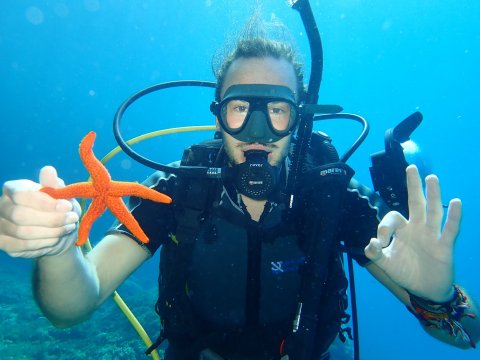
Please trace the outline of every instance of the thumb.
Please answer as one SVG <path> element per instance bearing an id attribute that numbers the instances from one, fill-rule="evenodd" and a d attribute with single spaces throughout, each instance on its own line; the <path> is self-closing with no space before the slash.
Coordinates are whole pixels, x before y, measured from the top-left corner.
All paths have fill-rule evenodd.
<path id="1" fill-rule="evenodd" d="M 42 186 L 43 187 L 60 188 L 65 186 L 65 185 L 62 179 L 58 178 L 57 172 L 55 168 L 52 166 L 45 166 L 40 170 L 39 181 Z"/>
<path id="2" fill-rule="evenodd" d="M 384 256 L 382 246 L 380 241 L 376 238 L 372 238 L 369 244 L 365 247 L 364 252 L 367 257 L 368 258 L 372 261 L 376 263 L 380 262 Z"/>

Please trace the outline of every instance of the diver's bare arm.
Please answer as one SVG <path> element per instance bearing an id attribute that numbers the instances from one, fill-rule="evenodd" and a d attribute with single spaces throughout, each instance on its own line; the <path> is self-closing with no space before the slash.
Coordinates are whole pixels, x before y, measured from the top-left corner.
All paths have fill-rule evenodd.
<path id="1" fill-rule="evenodd" d="M 33 290 L 35 299 L 44 314 L 55 326 L 63 328 L 74 325 L 88 318 L 95 308 L 98 301 L 100 286 L 94 266 L 83 255 L 80 248 L 73 246 L 62 254 L 54 256 L 44 256 L 36 259 L 33 276 Z"/>
<path id="2" fill-rule="evenodd" d="M 480 316 L 477 304 L 471 296 L 467 292 L 463 290 L 463 293 L 467 296 L 469 308 L 465 312 L 473 316 L 464 316 L 459 320 L 463 328 L 469 336 L 473 343 L 478 343 L 480 340 Z M 372 263 L 366 266 L 368 271 L 390 291 L 403 303 L 413 311 L 414 311 L 410 301 L 410 297 L 407 291 L 392 281 L 385 273 L 385 272 L 376 265 Z M 430 335 L 443 342 L 460 348 L 467 349 L 472 347 L 469 341 L 465 341 L 465 340 L 460 333 L 452 335 L 447 328 L 440 329 L 432 327 L 428 327 L 422 324 L 422 328 Z"/>
<path id="3" fill-rule="evenodd" d="M 420 323 L 424 330 L 432 336 L 448 344 L 464 349 L 475 348 L 480 339 L 480 323 L 478 307 L 473 298 L 464 289 L 459 286 L 455 285 L 455 294 L 452 301 L 445 303 L 447 304 L 432 303 L 426 300 L 412 296 L 408 305 L 409 309 L 419 318 Z"/>
<path id="4" fill-rule="evenodd" d="M 37 302 L 47 318 L 57 327 L 66 327 L 74 325 L 87 319 L 102 302 L 139 266 L 150 256 L 140 246 L 124 235 L 110 235 L 104 238 L 85 258 L 78 247 L 73 247 L 63 254 L 56 256 L 45 256 L 36 260 L 33 281 L 34 295 Z"/>

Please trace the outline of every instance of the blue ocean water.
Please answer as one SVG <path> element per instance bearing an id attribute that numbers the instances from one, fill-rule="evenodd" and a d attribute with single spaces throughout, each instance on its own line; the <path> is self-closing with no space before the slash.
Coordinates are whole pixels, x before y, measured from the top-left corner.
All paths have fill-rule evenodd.
<path id="1" fill-rule="evenodd" d="M 137 1 L 89 0 L 71 2 L 55 0 L 35 1 L 6 1 L 0 12 L 0 151 L 0 182 L 20 178 L 37 179 L 40 167 L 53 164 L 67 183 L 82 181 L 88 176 L 77 155 L 78 143 L 89 130 L 97 131 L 95 151 L 100 157 L 116 146 L 111 129 L 112 118 L 119 104 L 134 92 L 159 82 L 181 79 L 214 80 L 211 70 L 212 55 L 239 30 L 251 12 L 254 0 L 238 2 L 222 0 Z M 441 180 L 444 201 L 460 196 L 464 204 L 462 231 L 455 247 L 456 278 L 479 300 L 478 264 L 480 246 L 475 228 L 477 205 L 480 199 L 476 189 L 479 161 L 477 157 L 479 126 L 477 110 L 480 99 L 477 85 L 480 80 L 479 25 L 480 3 L 466 0 L 380 2 L 371 0 L 310 1 L 322 35 L 325 55 L 324 78 L 320 92 L 321 102 L 342 104 L 346 112 L 357 113 L 367 118 L 371 126 L 370 137 L 350 161 L 361 181 L 370 184 L 368 170 L 370 153 L 383 149 L 383 132 L 414 111 L 421 110 L 426 118 L 414 135 Z M 366 359 L 445 358 L 478 359 L 477 351 L 460 351 L 429 338 L 400 304 L 363 271 L 356 270 L 362 357 Z M 127 138 L 166 127 L 214 123 L 208 107 L 213 95 L 208 89 L 173 90 L 141 101 L 122 124 Z M 0 322 L 11 314 L 13 302 L 31 304 L 29 273 L 30 261 L 10 258 L 2 253 L 0 257 L 0 277 L 14 276 L 16 285 L 1 291 L 10 293 L 19 288 L 18 296 L 0 301 Z M 298 14 L 289 8 L 284 0 L 263 0 L 263 16 L 267 19 L 278 18 L 290 28 L 308 65 L 308 44 Z M 139 147 L 157 160 L 166 162 L 178 159 L 184 147 L 210 134 L 173 135 Z M 120 154 L 107 165 L 115 179 L 142 181 L 151 172 Z M 126 287 L 127 298 L 155 288 L 157 261 L 152 260 L 135 274 L 136 286 Z M 20 320 L 2 324 L 0 352 L 6 353 L 25 338 Z M 347 146 L 356 128 L 343 122 L 326 128 L 341 150 Z M 25 333 L 41 333 L 50 328 L 37 309 L 29 307 L 30 316 L 25 318 Z M 108 215 L 94 226 L 91 239 L 99 239 L 112 220 Z M 109 326 L 91 320 L 96 332 L 89 341 L 118 321 L 119 316 L 108 318 Z M 59 331 L 51 335 L 60 347 L 71 348 L 70 338 Z M 47 358 L 27 347 L 16 357 L 26 359 Z M 83 356 L 89 356 L 87 333 Z M 125 338 L 136 336 L 126 331 Z M 60 350 L 55 358 L 62 358 Z"/>

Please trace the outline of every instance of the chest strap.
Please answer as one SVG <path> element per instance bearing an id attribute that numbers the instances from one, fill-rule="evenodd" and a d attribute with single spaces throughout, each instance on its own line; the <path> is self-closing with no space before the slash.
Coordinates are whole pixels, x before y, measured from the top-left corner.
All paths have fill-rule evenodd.
<path id="1" fill-rule="evenodd" d="M 298 309 L 291 336 L 287 338 L 284 347 L 285 353 L 296 360 L 310 360 L 315 358 L 316 354 L 320 354 L 326 350 L 317 348 L 319 343 L 318 339 L 322 336 L 322 322 L 319 316 L 321 302 L 328 276 L 328 266 L 337 235 L 337 231 L 340 219 L 340 215 L 348 184 L 354 172 L 346 163 L 332 163 L 317 167 L 305 173 L 300 199 L 301 208 L 308 210 L 297 213 L 303 218 L 301 231 L 305 241 L 307 253 Z"/>

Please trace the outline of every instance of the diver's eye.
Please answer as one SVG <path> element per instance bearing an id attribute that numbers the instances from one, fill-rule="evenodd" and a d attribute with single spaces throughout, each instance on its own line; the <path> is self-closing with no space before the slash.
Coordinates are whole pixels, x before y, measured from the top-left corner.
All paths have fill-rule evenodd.
<path id="1" fill-rule="evenodd" d="M 285 113 L 286 111 L 285 109 L 278 107 L 274 107 L 269 109 L 269 112 L 276 115 L 281 115 Z"/>
<path id="2" fill-rule="evenodd" d="M 235 100 L 231 102 L 230 102 L 228 106 L 228 111 L 234 113 L 242 114 L 246 114 L 248 111 L 249 107 L 249 103 L 244 101 Z"/>
<path id="3" fill-rule="evenodd" d="M 276 102 L 272 102 L 268 103 L 268 111 L 271 123 L 273 127 L 277 130 L 282 131 L 286 130 L 289 126 L 291 122 L 291 105 L 287 102 L 283 102 L 280 101 Z"/>
<path id="4" fill-rule="evenodd" d="M 268 105 L 268 110 L 270 114 L 279 115 L 279 116 L 288 115 L 290 112 L 290 106 L 288 103 L 284 102 L 270 102 Z"/>
<path id="5" fill-rule="evenodd" d="M 230 129 L 235 129 L 240 128 L 243 124 L 248 113 L 249 109 L 249 104 L 247 101 L 239 100 L 231 100 L 226 104 L 222 110 L 222 116 L 224 121 Z"/>

